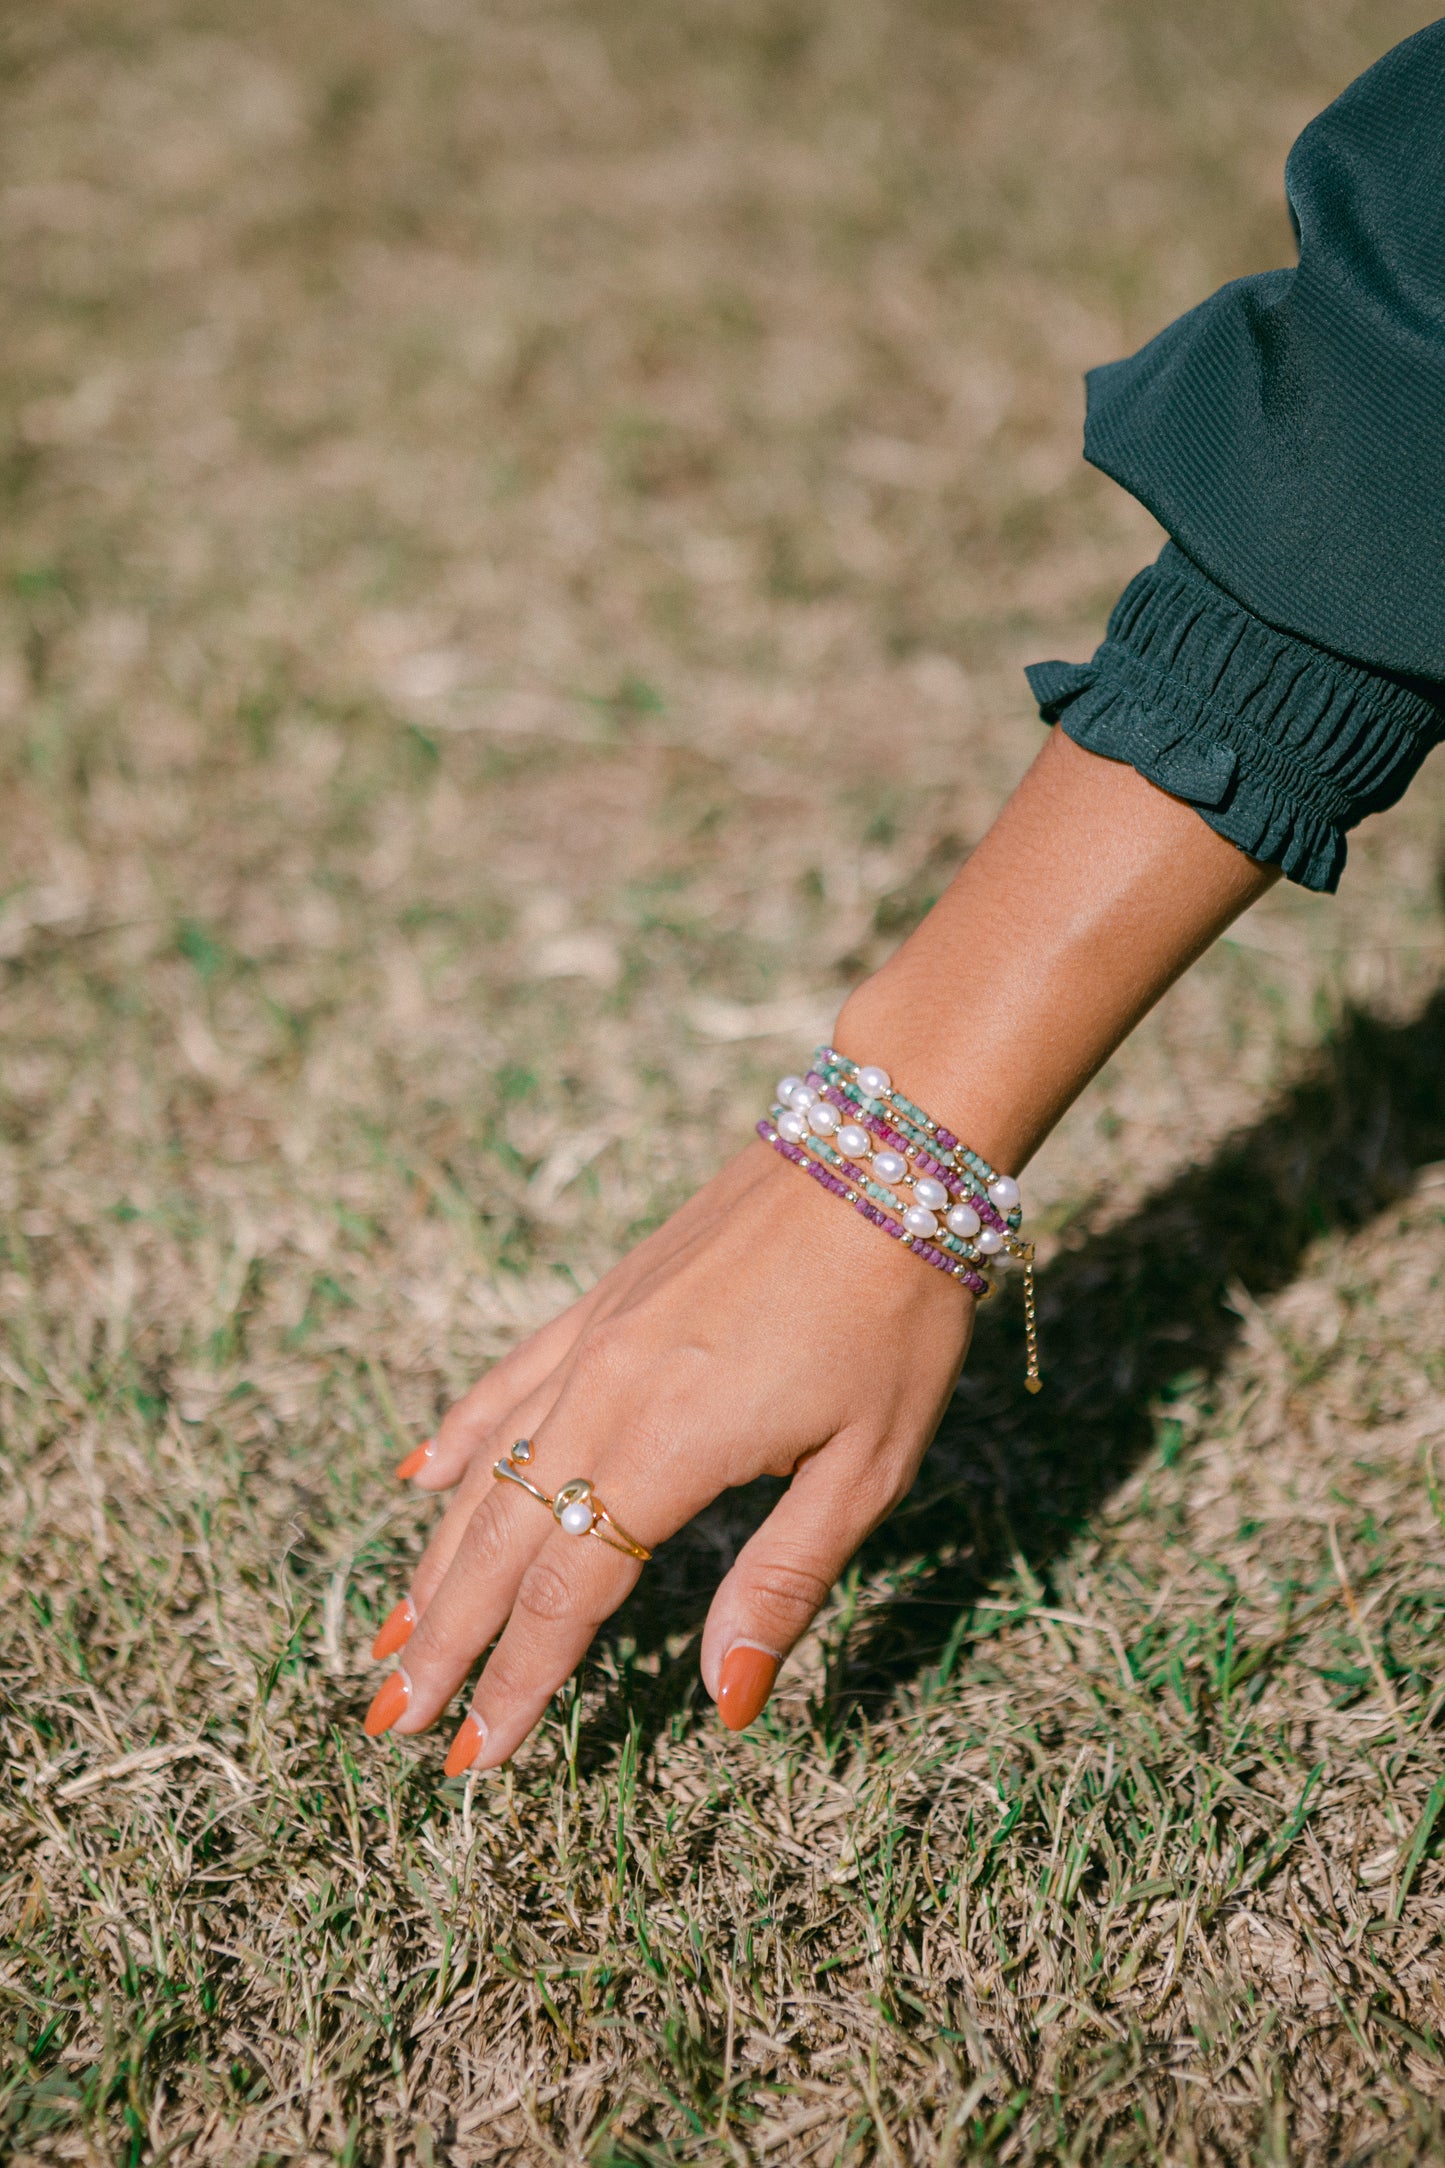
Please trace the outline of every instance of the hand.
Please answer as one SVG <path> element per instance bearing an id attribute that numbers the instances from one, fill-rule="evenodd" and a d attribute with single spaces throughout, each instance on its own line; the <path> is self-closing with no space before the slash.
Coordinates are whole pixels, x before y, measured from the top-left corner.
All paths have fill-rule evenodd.
<path id="1" fill-rule="evenodd" d="M 448 1412 L 435 1438 L 401 1466 L 422 1488 L 455 1491 L 404 1598 L 377 1637 L 377 1656 L 405 1646 L 405 1664 L 384 1683 L 367 1717 L 367 1731 L 419 1732 L 439 1719 L 481 1652 L 495 1641 L 446 1769 L 498 1766 L 517 1749 L 645 1567 L 600 1539 L 567 1535 L 539 1502 L 491 1472 L 519 1436 L 533 1441 L 525 1475 L 551 1497 L 567 1479 L 586 1475 L 622 1528 L 651 1549 L 728 1488 L 767 1474 L 793 1477 L 789 1489 L 726 1575 L 712 1602 L 700 1653 L 703 1678 L 729 1728 L 741 1729 L 761 1711 L 783 1658 L 806 1629 L 858 1545 L 908 1491 L 957 1378 L 972 1327 L 973 1299 L 955 1282 L 927 1267 L 760 1142 L 743 1153 L 571 1308 L 513 1351 Z"/>
<path id="2" fill-rule="evenodd" d="M 769 1472 L 794 1481 L 716 1592 L 703 1638 L 702 1675 L 727 1724 L 741 1729 L 762 1707 L 778 1667 L 862 1539 L 907 1491 L 953 1386 L 971 1332 L 972 1299 L 759 1143 L 743 1154 L 579 1303 L 501 1362 L 447 1417 L 435 1439 L 403 1468 L 425 1487 L 456 1491 L 411 1588 L 376 1640 L 378 1656 L 406 1645 L 406 1665 L 383 1685 L 366 1720 L 369 1731 L 419 1731 L 436 1720 L 480 1653 L 497 1640 L 447 1767 L 496 1766 L 518 1747 L 641 1569 L 599 1540 L 565 1535 L 540 1504 L 490 1473 L 518 1435 L 534 1440 L 528 1472 L 546 1493 L 584 1474 L 620 1523 L 649 1547 L 669 1536 L 725 1488 Z M 851 994 L 835 1026 L 838 1045 L 882 1063 L 985 1158 L 1016 1173 L 1101 1063 L 1193 958 L 1276 878 L 1129 767 L 1085 751 L 1055 731 L 1006 809 L 939 902 L 885 966 Z"/>

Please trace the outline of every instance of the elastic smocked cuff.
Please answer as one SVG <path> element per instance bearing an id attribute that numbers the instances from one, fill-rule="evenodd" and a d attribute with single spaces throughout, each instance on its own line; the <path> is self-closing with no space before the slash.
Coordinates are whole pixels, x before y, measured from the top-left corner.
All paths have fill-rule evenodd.
<path id="1" fill-rule="evenodd" d="M 1210 826 L 1252 857 L 1309 889 L 1334 891 L 1346 859 L 1346 832 L 1364 816 L 1396 802 L 1433 746 L 1445 735 L 1445 687 L 1369 670 L 1267 624 L 1247 610 L 1170 542 L 1155 563 L 1136 576 L 1115 605 L 1104 641 L 1089 663 L 1041 662 L 1025 672 L 1043 717 L 1087 749 L 1127 764 L 1198 811 Z"/>

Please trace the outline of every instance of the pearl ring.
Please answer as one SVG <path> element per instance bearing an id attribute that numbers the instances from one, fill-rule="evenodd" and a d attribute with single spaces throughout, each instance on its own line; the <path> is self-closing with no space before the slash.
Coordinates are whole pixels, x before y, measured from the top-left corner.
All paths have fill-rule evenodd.
<path id="1" fill-rule="evenodd" d="M 577 1537 L 592 1535 L 616 1549 L 645 1562 L 654 1554 L 624 1530 L 598 1498 L 590 1479 L 576 1478 L 564 1483 L 553 1498 L 526 1478 L 517 1465 L 531 1460 L 531 1442 L 523 1438 L 513 1445 L 509 1457 L 494 1464 L 494 1477 L 514 1483 L 550 1510 L 564 1532 Z"/>

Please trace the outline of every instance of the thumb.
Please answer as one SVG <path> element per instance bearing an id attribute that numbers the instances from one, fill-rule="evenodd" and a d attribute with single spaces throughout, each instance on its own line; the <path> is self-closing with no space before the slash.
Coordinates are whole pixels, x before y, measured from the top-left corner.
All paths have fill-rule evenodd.
<path id="1" fill-rule="evenodd" d="M 839 1437 L 806 1461 L 771 1514 L 743 1548 L 712 1601 L 700 1651 L 702 1676 L 726 1727 L 737 1732 L 754 1722 L 768 1699 L 782 1661 L 809 1626 L 862 1541 L 890 1510 L 902 1491 L 884 1479 L 875 1451 L 864 1457 L 860 1442 Z"/>

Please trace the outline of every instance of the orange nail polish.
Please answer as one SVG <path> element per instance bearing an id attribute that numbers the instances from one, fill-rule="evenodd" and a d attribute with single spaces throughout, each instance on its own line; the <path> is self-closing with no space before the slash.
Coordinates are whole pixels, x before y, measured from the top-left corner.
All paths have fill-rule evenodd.
<path id="1" fill-rule="evenodd" d="M 411 1689 L 409 1678 L 403 1669 L 397 1668 L 384 1682 L 371 1703 L 364 1721 L 364 1731 L 369 1736 L 377 1736 L 389 1730 L 404 1712 L 409 1702 Z"/>
<path id="2" fill-rule="evenodd" d="M 410 1637 L 416 1625 L 416 1614 L 411 1598 L 407 1596 L 395 1605 L 376 1635 L 371 1651 L 373 1660 L 381 1661 L 403 1646 Z"/>
<path id="3" fill-rule="evenodd" d="M 460 1775 L 471 1767 L 485 1745 L 486 1729 L 474 1713 L 469 1713 L 452 1741 L 444 1763 L 444 1774 L 449 1777 Z"/>
<path id="4" fill-rule="evenodd" d="M 732 1731 L 741 1731 L 753 1722 L 766 1704 L 782 1660 L 771 1652 L 749 1643 L 738 1643 L 729 1651 L 721 1666 L 717 1706 L 723 1723 Z"/>
<path id="5" fill-rule="evenodd" d="M 436 1455 L 436 1441 L 433 1437 L 416 1448 L 398 1464 L 394 1472 L 397 1480 L 408 1480 L 416 1476 Z"/>

